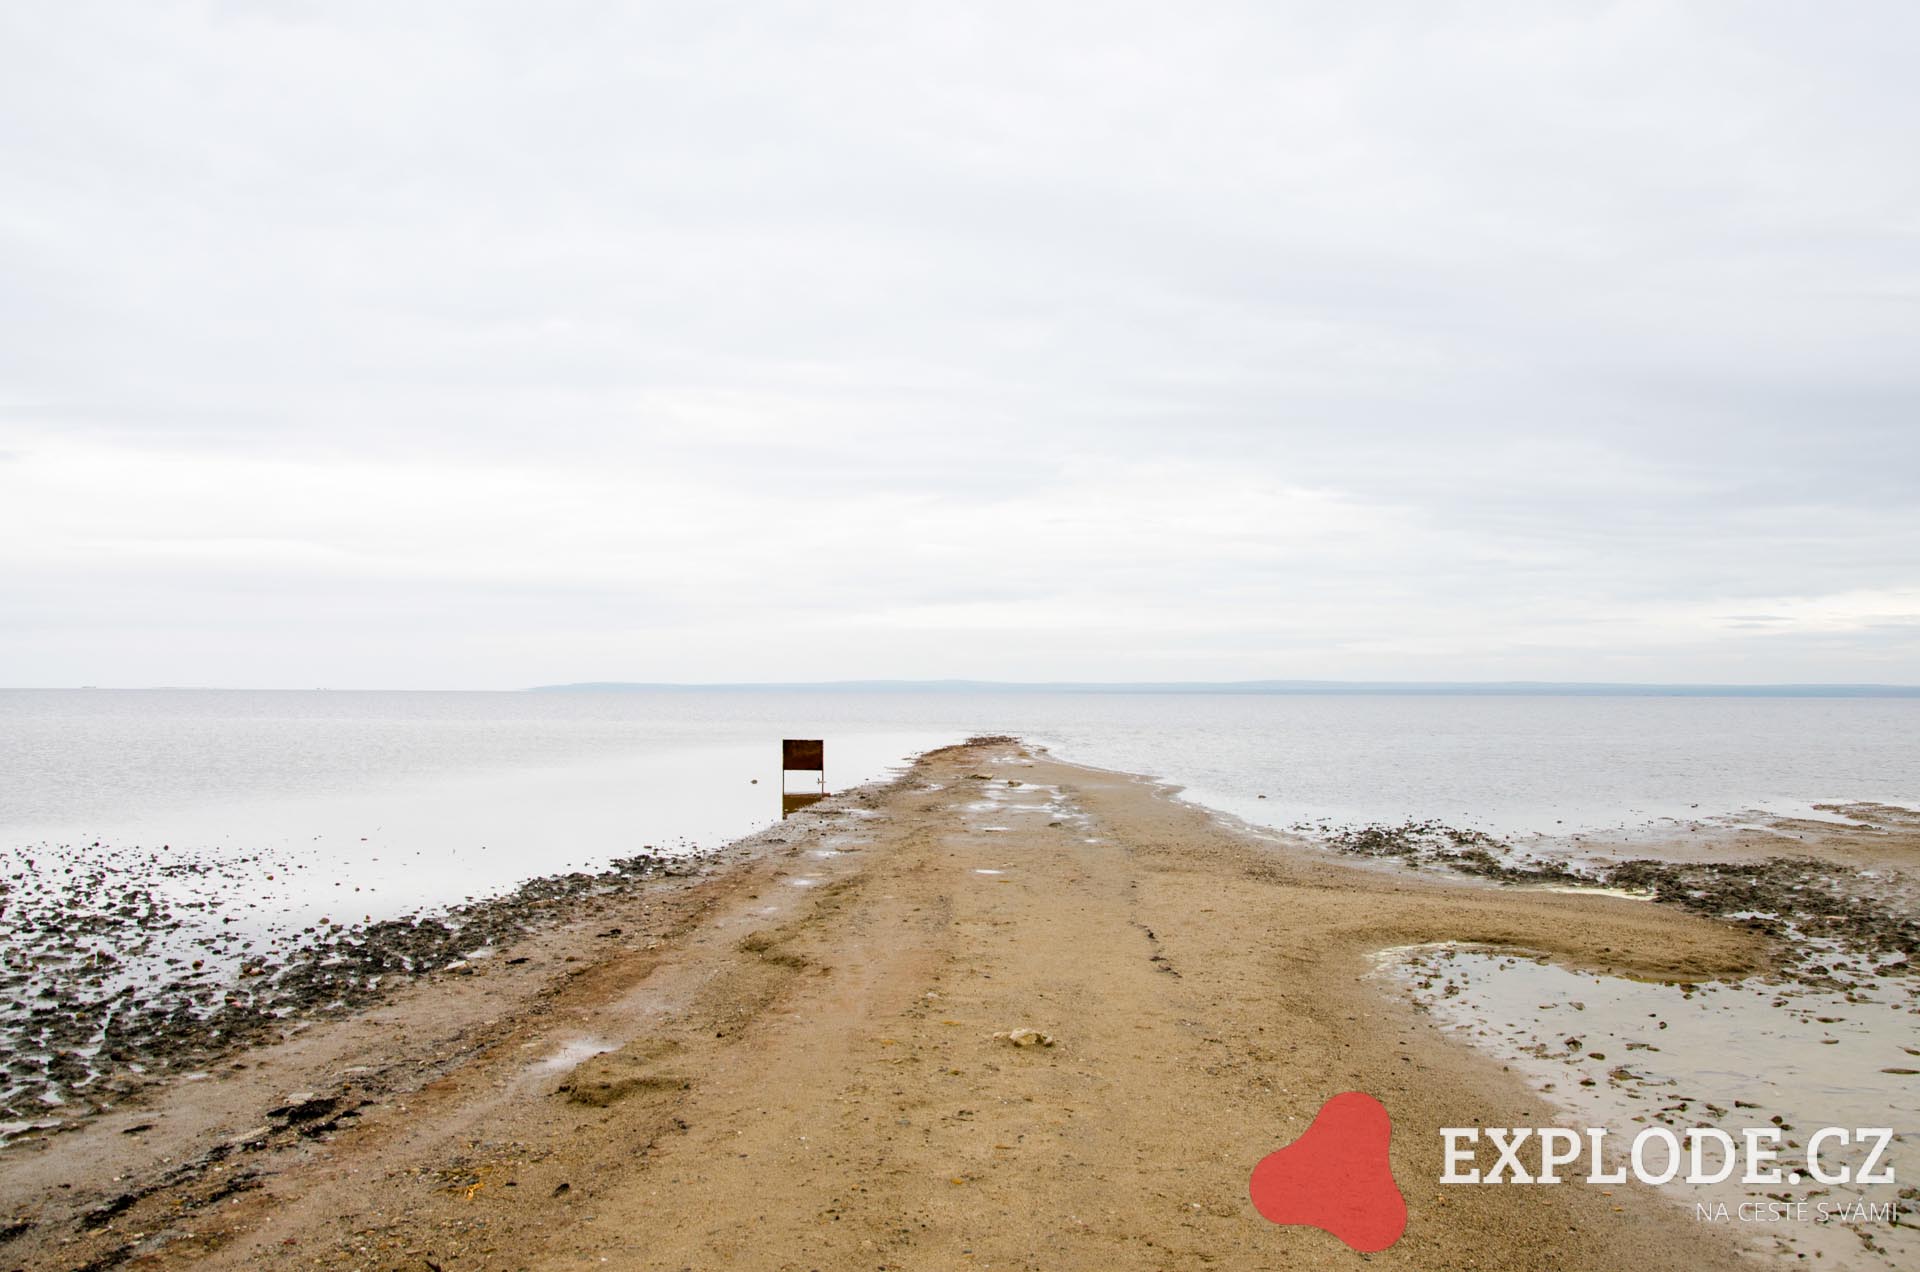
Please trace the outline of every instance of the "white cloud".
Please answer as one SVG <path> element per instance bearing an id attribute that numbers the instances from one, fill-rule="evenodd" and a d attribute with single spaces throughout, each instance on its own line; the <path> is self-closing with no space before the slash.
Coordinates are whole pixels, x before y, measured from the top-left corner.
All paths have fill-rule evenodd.
<path id="1" fill-rule="evenodd" d="M 647 7 L 121 5 L 9 10 L 0 37 L 0 682 L 505 685 L 575 678 L 724 679 L 821 676 L 1920 679 L 1920 634 L 1900 617 L 1920 556 L 1914 512 L 1919 170 L 1905 158 L 1920 111 L 1902 58 L 1920 17 L 1893 3 L 1820 14 L 1745 6 L 1248 6 L 1196 14 L 1074 6 Z"/>

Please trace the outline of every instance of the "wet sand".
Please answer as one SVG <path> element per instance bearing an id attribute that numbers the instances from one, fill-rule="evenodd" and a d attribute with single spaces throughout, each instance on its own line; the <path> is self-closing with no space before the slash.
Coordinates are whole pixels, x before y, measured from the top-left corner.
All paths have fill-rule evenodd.
<path id="1" fill-rule="evenodd" d="M 1534 950 L 1575 968 L 1671 981 L 1746 976 L 1770 965 L 1763 935 L 1661 905 L 1412 874 L 1237 831 L 1140 780 L 1057 762 L 1004 741 L 933 753 L 894 785 L 836 799 L 718 856 L 704 872 L 583 898 L 568 921 L 407 987 L 354 1016 L 299 1025 L 62 1133 L 21 1139 L 0 1155 L 0 1267 L 713 1268 L 1320 1268 L 1364 1262 L 1329 1234 L 1267 1224 L 1246 1200 L 1252 1164 L 1298 1136 L 1327 1097 L 1352 1088 L 1375 1094 L 1394 1117 L 1393 1166 L 1412 1216 L 1399 1244 L 1364 1261 L 1381 1267 L 1598 1270 L 1743 1267 L 1727 1232 L 1699 1225 L 1669 1198 L 1642 1186 L 1441 1187 L 1440 1126 L 1568 1124 L 1519 1074 L 1461 1043 L 1371 973 L 1380 949 L 1448 941 Z M 1043 1030 L 1055 1045 L 1017 1048 L 996 1033 Z"/>

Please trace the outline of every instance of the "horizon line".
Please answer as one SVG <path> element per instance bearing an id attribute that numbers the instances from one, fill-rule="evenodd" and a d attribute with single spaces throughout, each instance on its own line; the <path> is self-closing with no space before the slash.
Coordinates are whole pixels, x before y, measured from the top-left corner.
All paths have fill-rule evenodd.
<path id="1" fill-rule="evenodd" d="M 371 688 L 326 686 L 140 685 L 0 686 L 3 692 L 99 691 L 104 692 L 425 693 L 509 693 L 745 691 L 951 692 L 1284 695 L 1341 694 L 1611 696 L 1882 697 L 1920 697 L 1920 685 L 1879 682 L 1674 682 L 1514 680 L 1358 680 L 1280 679 L 1097 681 L 1011 681 L 952 677 L 929 679 L 849 679 L 810 681 L 583 681 L 494 689 L 456 688 Z"/>
<path id="2" fill-rule="evenodd" d="M 1260 679 L 1216 681 L 1013 681 L 943 678 L 939 679 L 875 679 L 773 682 L 665 682 L 593 681 L 533 686 L 527 692 L 789 690 L 1140 693 L 1305 694 L 1506 694 L 1720 696 L 1920 696 L 1920 685 L 1871 682 L 1633 682 L 1522 680 L 1350 680 Z"/>

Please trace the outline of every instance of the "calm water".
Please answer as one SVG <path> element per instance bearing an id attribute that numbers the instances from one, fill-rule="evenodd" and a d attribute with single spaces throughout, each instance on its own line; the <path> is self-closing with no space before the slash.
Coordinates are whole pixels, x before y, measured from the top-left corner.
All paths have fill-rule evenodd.
<path id="1" fill-rule="evenodd" d="M 746 785 L 752 776 L 769 782 L 780 736 L 827 736 L 834 785 L 866 780 L 912 751 L 982 731 L 1017 732 L 1074 760 L 1149 774 L 1185 785 L 1190 797 L 1274 824 L 1323 818 L 1352 821 L 1431 817 L 1507 832 L 1610 828 L 1649 816 L 1713 813 L 1832 800 L 1914 801 L 1920 797 L 1920 699 L 1829 699 L 885 693 L 715 691 L 535 693 L 0 690 L 0 830 L 89 824 L 161 826 L 184 810 L 220 810 L 240 803 L 426 791 L 438 780 L 506 779 L 496 804 L 518 806 L 520 776 L 574 772 L 582 780 L 572 799 L 620 807 L 629 827 L 658 836 L 730 834 L 766 820 L 776 801 Z M 708 807 L 697 817 L 675 809 L 689 773 L 647 773 L 697 751 L 711 761 L 697 771 Z M 539 811 L 564 825 L 570 811 L 556 804 Z"/>
<path id="2" fill-rule="evenodd" d="M 1511 834 L 1637 827 L 1652 819 L 1857 800 L 1920 804 L 1920 699 L 1752 699 L 761 692 L 418 693 L 167 691 L 0 691 L 0 957 L 0 1052 L 36 1028 L 24 1008 L 47 984 L 86 985 L 103 1005 L 127 987 L 162 985 L 203 996 L 251 951 L 301 940 L 326 923 L 351 925 L 503 891 L 530 877 L 598 866 L 645 849 L 695 853 L 775 822 L 779 809 L 778 740 L 784 736 L 823 736 L 834 789 L 882 776 L 916 752 L 982 732 L 1016 732 L 1066 758 L 1178 782 L 1195 801 L 1271 825 L 1434 818 Z M 138 897 L 156 897 L 163 925 L 124 920 Z"/>
<path id="3" fill-rule="evenodd" d="M 594 866 L 643 848 L 708 849 L 778 818 L 778 738 L 825 736 L 834 788 L 878 777 L 918 750 L 986 731 L 1019 733 L 1071 759 L 1160 777 L 1186 786 L 1189 798 L 1268 824 L 1433 818 L 1510 833 L 1633 826 L 1662 815 L 1701 815 L 1829 800 L 1920 802 L 1920 700 L 1525 697 L 1408 697 L 709 691 L 530 693 L 83 691 L 0 691 L 0 858 L 16 869 L 23 851 L 193 853 L 246 876 L 260 923 L 304 922 L 329 907 L 373 918 L 498 890 L 533 875 Z"/>

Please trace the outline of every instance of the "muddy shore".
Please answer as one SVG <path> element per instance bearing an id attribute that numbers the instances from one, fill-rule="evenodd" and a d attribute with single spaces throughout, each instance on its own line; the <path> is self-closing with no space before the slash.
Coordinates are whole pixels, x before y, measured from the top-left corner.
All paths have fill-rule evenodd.
<path id="1" fill-rule="evenodd" d="M 74 1121 L 138 1098 L 143 1089 L 175 1080 L 238 1048 L 278 1036 L 289 1027 L 353 1012 L 381 999 L 397 985 L 438 971 L 461 972 L 476 958 L 525 935 L 532 927 L 563 920 L 595 897 L 655 880 L 698 873 L 700 862 L 645 852 L 614 860 L 604 870 L 541 876 L 507 893 L 429 913 L 412 912 L 391 919 L 353 923 L 325 920 L 280 940 L 246 941 L 217 929 L 194 932 L 183 919 L 181 903 L 140 882 L 114 878 L 96 868 L 61 877 L 42 874 L 0 881 L 6 924 L 0 930 L 0 1045 L 7 1055 L 0 1067 L 0 1142 L 18 1135 L 61 1131 Z M 161 869 L 205 869 L 189 862 Z"/>
<path id="2" fill-rule="evenodd" d="M 1245 1196 L 1251 1164 L 1299 1135 L 1327 1096 L 1349 1089 L 1373 1092 L 1394 1116 L 1393 1166 L 1413 1216 L 1405 1237 L 1369 1262 L 1390 1268 L 1733 1268 L 1733 1246 L 1648 1188 L 1441 1189 L 1439 1126 L 1555 1124 L 1559 1116 L 1513 1072 L 1460 1044 L 1368 976 L 1377 950 L 1452 940 L 1536 951 L 1576 968 L 1679 981 L 1741 976 L 1776 965 L 1772 935 L 1670 907 L 1397 870 L 1239 833 L 1144 781 L 1069 765 L 1002 740 L 930 754 L 900 782 L 839 798 L 708 860 L 701 874 L 609 881 L 569 896 L 559 920 L 502 932 L 489 957 L 440 968 L 331 1017 L 265 1026 L 191 1080 L 152 1084 L 64 1133 L 26 1136 L 0 1151 L 0 1267 L 539 1268 L 587 1264 L 639 1268 L 1301 1268 L 1360 1265 L 1331 1235 L 1262 1221 Z M 1042 1030 L 1054 1045 L 1016 1048 L 1004 1034 Z"/>

